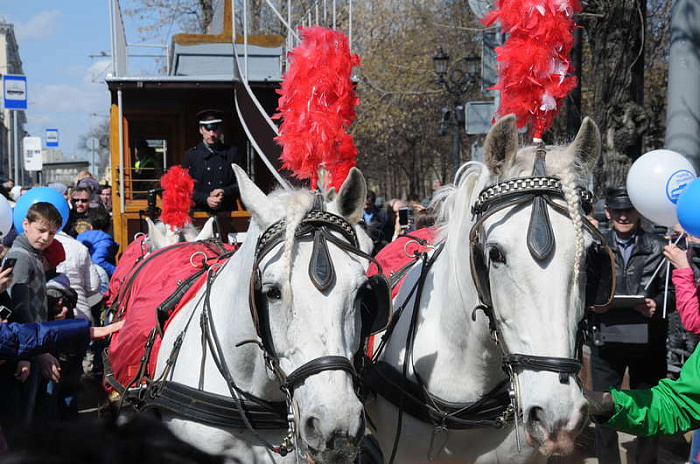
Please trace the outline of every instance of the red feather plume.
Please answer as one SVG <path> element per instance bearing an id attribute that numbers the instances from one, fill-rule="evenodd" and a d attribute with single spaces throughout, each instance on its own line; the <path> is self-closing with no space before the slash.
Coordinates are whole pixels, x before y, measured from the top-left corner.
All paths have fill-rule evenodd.
<path id="1" fill-rule="evenodd" d="M 289 169 L 299 179 L 310 179 L 312 190 L 318 187 L 318 169 L 323 168 L 330 174 L 326 186 L 340 188 L 350 169 L 356 164 L 357 150 L 352 137 L 347 131 L 356 116 L 355 107 L 358 103 L 351 77 L 352 67 L 361 65 L 357 54 L 351 54 L 347 38 L 341 32 L 316 26 L 301 29 L 302 43 L 289 53 L 290 66 L 281 85 L 278 112 L 274 117 L 283 119 L 276 141 L 283 147 L 281 158 L 284 168 Z"/>
<path id="2" fill-rule="evenodd" d="M 166 224 L 172 229 L 176 227 L 180 228 L 184 227 L 186 223 L 191 222 L 189 211 L 194 204 L 192 199 L 194 187 L 194 182 L 187 169 L 177 165 L 172 167 L 162 176 L 160 181 L 163 188 L 161 221 Z"/>
<path id="3" fill-rule="evenodd" d="M 569 60 L 569 55 L 574 42 L 573 31 L 576 27 L 572 16 L 581 10 L 580 0 L 496 0 L 496 8 L 483 21 L 488 27 L 497 20 L 501 22 L 503 32 L 510 36 L 503 46 L 495 48 L 499 64 L 499 82 L 494 88 L 501 91 L 501 104 L 497 113 L 502 116 L 512 113 L 516 115 L 518 128 L 529 124 L 535 138 L 541 138 L 542 133 L 551 127 L 554 118 L 558 113 L 561 102 L 577 84 L 576 77 L 568 75 L 574 69 Z"/>

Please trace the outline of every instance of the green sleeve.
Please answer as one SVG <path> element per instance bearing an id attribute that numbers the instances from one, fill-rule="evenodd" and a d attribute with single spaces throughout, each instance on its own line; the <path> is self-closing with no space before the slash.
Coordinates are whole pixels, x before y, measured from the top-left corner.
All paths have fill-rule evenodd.
<path id="1" fill-rule="evenodd" d="M 681 369 L 680 377 L 676 380 L 662 379 L 658 385 L 648 390 L 635 390 L 623 391 L 612 389 L 611 393 L 615 402 L 615 413 L 604 425 L 617 430 L 640 436 L 648 436 L 668 434 L 674 434 L 700 428 L 700 380 L 699 376 L 700 364 L 700 352 L 697 348 Z"/>

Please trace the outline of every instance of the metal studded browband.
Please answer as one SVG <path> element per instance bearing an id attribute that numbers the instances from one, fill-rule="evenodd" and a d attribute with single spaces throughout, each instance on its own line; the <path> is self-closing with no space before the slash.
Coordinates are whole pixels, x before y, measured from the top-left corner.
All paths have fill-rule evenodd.
<path id="1" fill-rule="evenodd" d="M 558 178 L 540 176 L 542 177 L 529 177 L 513 179 L 485 188 L 479 195 L 472 209 L 472 214 L 477 216 L 482 214 L 492 200 L 505 198 L 512 195 L 517 195 L 531 193 L 547 193 L 563 195 L 561 182 Z M 576 190 L 578 191 L 584 210 L 589 210 L 592 206 L 593 194 L 585 188 L 578 187 Z"/>
<path id="2" fill-rule="evenodd" d="M 359 242 L 353 227 L 343 218 L 330 212 L 318 210 L 311 210 L 304 216 L 297 229 L 297 235 L 307 233 L 304 226 L 308 225 L 323 226 L 331 227 L 341 233 L 354 246 L 359 248 Z M 255 255 L 260 256 L 261 251 L 273 243 L 286 231 L 286 222 L 282 220 L 270 225 L 261 236 L 257 244 Z"/>

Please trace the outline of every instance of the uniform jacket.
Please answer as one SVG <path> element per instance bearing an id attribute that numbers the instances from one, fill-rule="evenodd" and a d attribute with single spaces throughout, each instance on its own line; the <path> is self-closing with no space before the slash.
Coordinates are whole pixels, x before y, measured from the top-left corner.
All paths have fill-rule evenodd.
<path id="1" fill-rule="evenodd" d="M 75 317 L 80 318 L 84 318 L 92 321 L 92 316 L 89 305 L 87 301 L 88 297 L 98 292 L 100 288 L 100 277 L 92 266 L 92 262 L 87 248 L 79 242 L 63 232 L 59 232 L 56 236 L 55 239 L 60 241 L 65 250 L 66 260 L 57 266 L 57 271 L 66 274 L 70 281 L 72 289 L 76 291 L 78 298 L 75 310 Z"/>
<path id="2" fill-rule="evenodd" d="M 183 167 L 189 170 L 190 175 L 195 181 L 193 200 L 198 208 L 208 210 L 207 199 L 211 191 L 221 187 L 224 191 L 223 210 L 233 210 L 235 206 L 235 201 L 239 196 L 239 191 L 235 175 L 231 167 L 232 163 L 240 164 L 238 153 L 235 147 L 220 143 L 214 147 L 209 147 L 202 140 L 200 143 L 186 152 Z"/>
<path id="3" fill-rule="evenodd" d="M 665 269 L 663 267 L 645 293 L 644 288 L 651 278 L 658 265 L 663 259 L 663 248 L 665 243 L 659 235 L 647 233 L 640 229 L 634 237 L 635 243 L 634 248 L 626 266 L 621 252 L 618 248 L 614 230 L 611 229 L 604 234 L 606 241 L 613 251 L 616 259 L 616 295 L 644 295 L 655 300 L 657 306 L 657 310 L 652 318 L 648 318 L 633 309 L 622 309 L 613 307 L 604 314 L 597 315 L 598 322 L 609 325 L 618 324 L 641 324 L 649 326 L 648 333 L 650 343 L 665 343 L 667 325 L 666 320 L 662 319 L 665 281 Z M 673 292 L 669 292 L 669 296 L 667 304 L 667 314 L 674 308 Z"/>
<path id="4" fill-rule="evenodd" d="M 110 278 L 115 269 L 115 257 L 120 245 L 113 240 L 112 236 L 105 232 L 100 230 L 90 230 L 81 233 L 77 237 L 78 241 L 87 247 L 93 263 L 102 267 L 107 273 Z"/>
<path id="5" fill-rule="evenodd" d="M 683 325 L 686 330 L 696 333 L 700 333 L 700 288 L 696 286 L 694 273 L 692 268 L 686 268 L 682 269 L 676 269 L 672 271 L 672 280 L 675 288 L 676 298 L 676 307 L 680 315 Z"/>
<path id="6" fill-rule="evenodd" d="M 82 319 L 72 319 L 63 321 L 57 321 L 42 323 L 11 324 L 0 323 L 0 360 L 11 360 L 28 359 L 40 353 L 56 351 L 80 351 L 86 347 L 89 341 L 89 321 Z"/>
<path id="7" fill-rule="evenodd" d="M 649 436 L 663 434 L 674 434 L 700 428 L 700 352 L 696 349 L 683 366 L 678 380 L 662 379 L 658 385 L 648 390 L 636 390 L 620 391 L 612 388 L 611 393 L 615 402 L 615 414 L 604 424 L 608 427 L 635 435 L 642 436 Z"/>

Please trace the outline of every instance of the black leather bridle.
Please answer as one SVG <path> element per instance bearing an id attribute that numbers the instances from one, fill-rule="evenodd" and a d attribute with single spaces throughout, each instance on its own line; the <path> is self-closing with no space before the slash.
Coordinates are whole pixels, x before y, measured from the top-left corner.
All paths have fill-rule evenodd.
<path id="1" fill-rule="evenodd" d="M 554 201 L 554 198 L 565 199 L 560 179 L 545 176 L 545 164 L 546 150 L 542 144 L 537 149 L 532 177 L 513 179 L 485 188 L 479 195 L 471 211 L 476 220 L 469 233 L 471 274 L 478 293 L 479 303 L 473 311 L 472 318 L 475 319 L 477 310 L 483 310 L 488 317 L 492 337 L 503 351 L 503 368 L 511 378 L 512 387 L 511 400 L 518 419 L 518 401 L 517 369 L 524 370 L 558 372 L 560 383 L 568 383 L 569 376 L 578 374 L 582 365 L 581 360 L 574 358 L 543 356 L 505 352 L 503 344 L 498 342 L 499 329 L 491 295 L 488 270 L 484 252 L 485 221 L 495 214 L 506 209 L 532 205 L 531 215 L 527 233 L 527 242 L 530 252 L 534 259 L 541 262 L 550 256 L 554 248 L 554 235 L 548 213 L 548 208 L 569 217 L 569 209 Z M 584 226 L 599 242 L 596 248 L 607 260 L 612 269 L 609 274 L 610 290 L 604 297 L 603 301 L 585 302 L 588 307 L 608 306 L 612 300 L 615 290 L 615 282 L 614 257 L 603 236 L 586 218 L 585 214 L 592 209 L 592 194 L 584 188 L 577 188 L 576 193 L 579 197 L 581 209 L 581 219 Z M 581 330 L 578 332 L 576 345 L 578 350 L 582 342 Z"/>
<path id="2" fill-rule="evenodd" d="M 326 291 L 335 281 L 335 272 L 328 248 L 327 242 L 331 242 L 345 252 L 364 258 L 376 265 L 379 272 L 368 280 L 368 289 L 377 300 L 375 307 L 383 308 L 387 319 L 380 322 L 374 318 L 368 322 L 363 316 L 363 324 L 378 325 L 367 329 L 371 332 L 381 331 L 388 324 L 391 313 L 391 291 L 388 281 L 382 274 L 382 267 L 376 259 L 361 250 L 358 238 L 352 225 L 343 218 L 324 210 L 321 196 L 317 195 L 313 209 L 306 214 L 297 227 L 295 233 L 295 240 L 312 236 L 313 246 L 308 272 L 311 281 L 319 291 Z M 288 223 L 282 220 L 272 224 L 262 233 L 257 242 L 251 274 L 249 296 L 251 315 L 260 341 L 258 345 L 263 351 L 267 365 L 279 380 L 281 388 L 286 396 L 289 407 L 289 414 L 293 419 L 294 409 L 291 405 L 294 389 L 306 379 L 322 372 L 332 370 L 346 371 L 353 379 L 353 383 L 357 386 L 358 376 L 352 361 L 346 357 L 334 355 L 322 356 L 307 362 L 290 373 L 286 373 L 281 367 L 270 328 L 270 316 L 268 312 L 267 297 L 263 292 L 260 266 L 263 260 L 271 251 L 284 242 Z M 287 446 L 287 451 L 291 451 L 291 447 Z"/>

